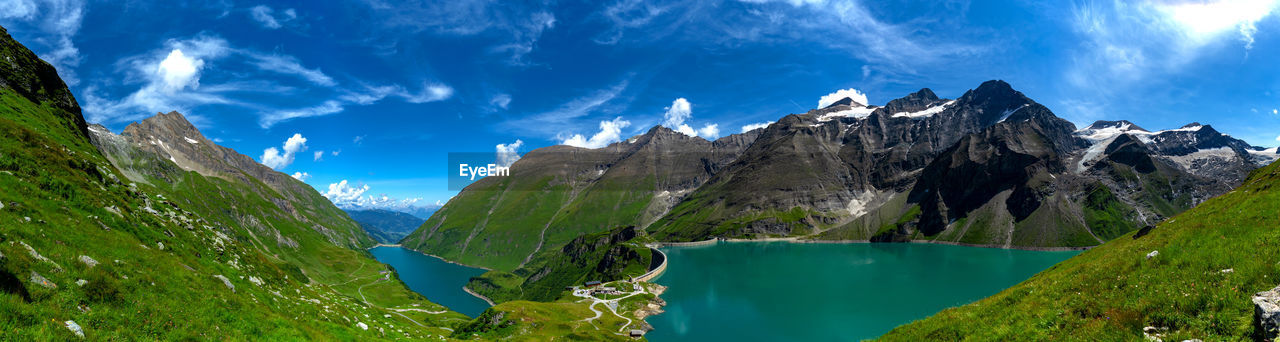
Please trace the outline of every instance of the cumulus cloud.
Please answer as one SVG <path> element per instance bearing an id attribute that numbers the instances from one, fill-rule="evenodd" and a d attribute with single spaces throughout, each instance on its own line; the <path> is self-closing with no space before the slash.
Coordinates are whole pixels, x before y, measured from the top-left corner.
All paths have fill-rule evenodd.
<path id="1" fill-rule="evenodd" d="M 685 98 L 678 98 L 673 101 L 672 105 L 666 108 L 667 110 L 664 115 L 664 121 L 663 125 L 672 128 L 676 127 L 682 124 L 691 117 L 692 112 L 690 102 Z"/>
<path id="2" fill-rule="evenodd" d="M 357 187 L 351 185 L 345 179 L 337 183 L 333 183 L 329 184 L 324 196 L 336 205 L 353 204 L 359 202 L 362 195 L 370 189 L 368 184 Z"/>
<path id="3" fill-rule="evenodd" d="M 622 119 L 622 117 L 618 117 L 612 120 L 601 121 L 599 125 L 600 131 L 591 136 L 589 139 L 580 134 L 575 134 L 563 140 L 560 144 L 585 148 L 601 148 L 606 146 L 611 143 L 619 141 L 621 137 L 621 130 L 626 127 L 630 126 L 630 122 Z"/>
<path id="4" fill-rule="evenodd" d="M 818 102 L 818 108 L 825 108 L 845 98 L 849 98 L 858 103 L 864 105 L 870 105 L 867 96 L 857 89 L 851 88 L 846 89 L 841 89 L 827 95 L 821 97 Z"/>
<path id="5" fill-rule="evenodd" d="M 741 132 L 744 133 L 757 129 L 765 128 L 774 122 L 770 121 L 766 122 L 756 123 L 745 125 L 741 127 Z"/>
<path id="6" fill-rule="evenodd" d="M 319 151 L 314 152 L 313 160 L 316 161 L 321 161 L 323 160 L 324 152 L 326 151 L 321 150 L 317 150 Z"/>
<path id="7" fill-rule="evenodd" d="M 696 130 L 685 122 L 692 118 L 692 112 L 691 103 L 685 98 L 677 98 L 666 110 L 664 114 L 664 121 L 662 125 L 689 136 L 695 137 L 700 136 L 710 139 L 718 138 L 719 132 L 718 124 L 706 124 L 701 128 Z"/>
<path id="8" fill-rule="evenodd" d="M 719 134 L 718 124 L 708 124 L 698 130 L 698 135 L 702 136 L 702 137 L 710 139 L 714 139 L 718 137 L 720 133 Z"/>
<path id="9" fill-rule="evenodd" d="M 170 92 L 181 90 L 188 87 L 193 89 L 199 87 L 199 73 L 204 64 L 204 60 L 186 56 L 181 49 L 174 49 L 159 63 L 156 74 L 159 77 L 161 89 Z"/>
<path id="10" fill-rule="evenodd" d="M 291 8 L 281 11 L 278 16 L 272 8 L 264 5 L 258 5 L 250 9 L 250 17 L 257 22 L 263 27 L 269 29 L 278 29 L 284 26 L 283 24 L 294 20 L 298 17 L 295 10 Z"/>
<path id="11" fill-rule="evenodd" d="M 496 158 L 498 164 L 505 167 L 511 165 L 519 159 L 520 157 L 518 150 L 524 143 L 518 139 L 514 142 L 509 144 L 500 144 L 496 145 Z"/>
<path id="12" fill-rule="evenodd" d="M 290 176 L 300 181 L 304 181 L 312 176 L 308 173 L 304 172 L 296 172 Z"/>
<path id="13" fill-rule="evenodd" d="M 323 195 L 337 206 L 344 209 L 359 209 L 376 208 L 393 210 L 412 213 L 425 208 L 439 207 L 443 205 L 439 200 L 434 204 L 417 204 L 424 199 L 419 197 L 409 198 L 398 198 L 382 194 L 374 195 L 368 194 L 371 188 L 367 183 L 357 186 L 344 179 L 337 183 L 330 183 Z"/>
<path id="14" fill-rule="evenodd" d="M 294 135 L 286 140 L 283 146 L 283 152 L 275 147 L 270 147 L 264 150 L 263 155 L 259 157 L 262 164 L 277 170 L 283 169 L 293 163 L 296 154 L 306 150 L 306 145 L 307 139 L 296 132 Z"/>

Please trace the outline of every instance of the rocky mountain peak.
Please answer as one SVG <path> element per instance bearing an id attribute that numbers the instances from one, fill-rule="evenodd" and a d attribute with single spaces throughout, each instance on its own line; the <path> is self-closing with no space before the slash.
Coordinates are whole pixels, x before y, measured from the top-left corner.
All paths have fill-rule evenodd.
<path id="1" fill-rule="evenodd" d="M 983 83 L 978 87 L 968 91 L 957 100 L 958 103 L 976 111 L 978 122 L 984 125 L 990 125 L 1000 121 L 1020 108 L 1031 104 L 1036 103 L 1021 92 L 1015 90 L 1007 83 L 1001 80 L 991 80 Z"/>
<path id="2" fill-rule="evenodd" d="M 934 104 L 940 100 L 929 88 L 923 88 L 904 97 L 892 100 L 887 103 L 884 108 L 888 113 L 915 112 L 923 110 Z"/>
<path id="3" fill-rule="evenodd" d="M 141 121 L 132 123 L 125 128 L 121 135 L 135 137 L 145 140 L 152 138 L 175 142 L 179 141 L 194 144 L 204 143 L 208 144 L 209 140 L 202 135 L 198 129 L 185 118 L 182 114 L 175 111 L 167 113 L 158 113 L 154 116 Z"/>
<path id="4" fill-rule="evenodd" d="M 1183 129 L 1197 128 L 1198 127 L 1205 126 L 1197 122 L 1194 122 L 1190 123 L 1181 127 Z"/>
<path id="5" fill-rule="evenodd" d="M 823 108 L 823 109 L 835 107 L 840 106 L 850 106 L 865 107 L 869 104 L 863 104 L 853 100 L 852 98 L 846 97 L 839 100 Z"/>
<path id="6" fill-rule="evenodd" d="M 1148 132 L 1147 130 L 1129 121 L 1125 120 L 1112 121 L 1104 120 L 1098 120 L 1083 129 L 1084 130 L 1091 130 L 1112 129 L 1122 131 L 1135 131 Z"/>

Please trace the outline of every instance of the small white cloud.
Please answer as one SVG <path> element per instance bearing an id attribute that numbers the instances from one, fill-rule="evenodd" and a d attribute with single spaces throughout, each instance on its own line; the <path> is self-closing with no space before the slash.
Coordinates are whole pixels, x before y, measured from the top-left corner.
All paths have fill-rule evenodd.
<path id="1" fill-rule="evenodd" d="M 1280 114 L 1280 110 L 1276 109 L 1273 109 L 1272 112 L 1274 114 Z"/>
<path id="2" fill-rule="evenodd" d="M 451 87 L 441 84 L 430 84 L 424 83 L 423 88 L 418 94 L 411 94 L 402 92 L 400 95 L 407 102 L 416 104 L 440 101 L 448 99 L 453 95 L 454 91 Z"/>
<path id="3" fill-rule="evenodd" d="M 315 152 L 314 153 L 313 161 L 322 161 L 324 154 L 325 151 L 321 150 L 319 150 Z"/>
<path id="4" fill-rule="evenodd" d="M 664 126 L 686 135 L 693 137 L 701 136 L 708 139 L 713 139 L 719 136 L 718 124 L 707 124 L 702 128 L 696 130 L 685 122 L 692 118 L 692 112 L 691 103 L 685 98 L 678 98 L 673 101 L 671 105 L 665 108 L 663 127 Z"/>
<path id="5" fill-rule="evenodd" d="M 849 88 L 847 89 L 841 89 L 827 95 L 821 97 L 818 103 L 818 108 L 825 108 L 836 102 L 845 98 L 849 98 L 862 105 L 869 105 L 869 101 L 866 95 L 854 88 Z"/>
<path id="6" fill-rule="evenodd" d="M 333 156 L 338 156 L 341 152 L 341 150 L 335 150 L 330 153 L 332 157 Z"/>
<path id="7" fill-rule="evenodd" d="M 664 121 L 663 125 L 673 129 L 678 127 L 691 117 L 691 104 L 686 98 L 678 98 L 673 101 L 671 106 L 667 107 L 664 116 Z M 689 134 L 693 136 L 697 134 Z"/>
<path id="8" fill-rule="evenodd" d="M 296 132 L 293 136 L 287 139 L 283 146 L 283 153 L 278 149 L 272 147 L 265 149 L 262 156 L 260 156 L 260 161 L 263 165 L 279 170 L 284 168 L 293 163 L 296 154 L 307 149 L 306 144 L 307 139 Z"/>
<path id="9" fill-rule="evenodd" d="M 359 136 L 357 136 L 352 139 L 353 143 L 358 144 L 359 144 L 364 140 L 365 136 L 363 135 Z"/>
<path id="10" fill-rule="evenodd" d="M 595 133 L 589 140 L 580 134 L 576 134 L 562 141 L 563 145 L 587 148 L 599 148 L 607 146 L 609 144 L 620 140 L 621 136 L 621 129 L 629 126 L 630 122 L 622 119 L 620 116 L 614 119 L 607 121 L 601 121 L 599 125 L 601 132 Z"/>
<path id="11" fill-rule="evenodd" d="M 1280 136 L 1277 136 L 1276 141 L 1280 141 Z"/>
<path id="12" fill-rule="evenodd" d="M 757 129 L 765 128 L 769 126 L 769 125 L 773 123 L 771 120 L 770 122 L 766 122 L 756 123 L 745 125 L 741 127 L 741 132 L 744 133 Z"/>
<path id="13" fill-rule="evenodd" d="M 707 139 L 715 139 L 719 137 L 720 132 L 718 128 L 718 124 L 708 124 L 698 130 L 699 135 Z"/>
<path id="14" fill-rule="evenodd" d="M 317 85 L 331 87 L 337 85 L 336 81 L 318 69 L 309 69 L 303 66 L 302 64 L 296 57 L 283 55 L 273 55 L 254 53 L 249 53 L 248 56 L 254 61 L 251 63 L 261 70 L 297 76 Z"/>
<path id="15" fill-rule="evenodd" d="M 499 94 L 492 97 L 489 102 L 492 107 L 504 109 L 502 110 L 508 109 L 509 105 L 513 98 L 508 94 Z"/>
<path id="16" fill-rule="evenodd" d="M 189 87 L 195 90 L 199 85 L 199 74 L 204 65 L 204 60 L 186 56 L 180 49 L 173 49 L 158 65 L 156 71 L 156 75 L 160 80 L 161 89 L 168 92 L 173 92 Z"/>
<path id="17" fill-rule="evenodd" d="M 524 144 L 521 140 L 517 139 L 514 143 L 506 144 L 500 144 L 496 145 L 497 161 L 498 164 L 505 167 L 510 165 L 517 161 L 520 157 L 518 149 Z"/>
<path id="18" fill-rule="evenodd" d="M 345 107 L 341 102 L 333 100 L 328 100 L 319 105 L 300 109 L 284 110 L 263 114 L 259 120 L 260 126 L 265 129 L 270 127 L 280 122 L 296 118 L 303 118 L 329 115 L 343 111 Z"/>
<path id="19" fill-rule="evenodd" d="M 293 20 L 297 18 L 297 12 L 292 8 L 281 11 L 280 15 L 276 16 L 273 9 L 264 5 L 259 5 L 250 9 L 250 14 L 252 18 L 265 28 L 274 30 L 283 27 L 283 24 Z"/>
<path id="20" fill-rule="evenodd" d="M 304 181 L 312 176 L 308 173 L 304 172 L 296 172 L 290 176 L 300 181 Z"/>

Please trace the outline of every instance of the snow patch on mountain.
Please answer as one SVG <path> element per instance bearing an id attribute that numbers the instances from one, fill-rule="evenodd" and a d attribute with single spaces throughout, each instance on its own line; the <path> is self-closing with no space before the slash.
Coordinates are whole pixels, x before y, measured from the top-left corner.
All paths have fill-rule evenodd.
<path id="1" fill-rule="evenodd" d="M 937 106 L 930 107 L 920 111 L 912 112 L 901 112 L 891 115 L 894 117 L 922 118 L 926 118 L 934 115 L 940 113 L 948 107 L 952 105 L 957 101 L 951 100 Z"/>
<path id="2" fill-rule="evenodd" d="M 1164 156 L 1183 168 L 1185 170 L 1192 171 L 1205 165 L 1211 159 L 1224 162 L 1229 161 L 1238 157 L 1235 151 L 1227 147 L 1222 147 L 1218 148 L 1204 149 L 1186 155 L 1178 156 Z"/>
<path id="3" fill-rule="evenodd" d="M 818 117 L 818 121 L 823 122 L 843 117 L 850 117 L 858 119 L 862 119 L 868 117 L 877 108 L 873 107 L 861 107 L 853 106 L 849 109 L 828 113 Z"/>

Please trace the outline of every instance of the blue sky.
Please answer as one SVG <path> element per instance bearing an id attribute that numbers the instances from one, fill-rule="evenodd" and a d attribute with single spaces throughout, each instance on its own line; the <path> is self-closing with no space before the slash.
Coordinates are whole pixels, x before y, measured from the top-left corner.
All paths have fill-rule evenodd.
<path id="1" fill-rule="evenodd" d="M 0 0 L 0 25 L 59 69 L 84 108 L 87 119 L 115 130 L 160 111 L 180 110 L 212 139 L 286 173 L 298 175 L 337 202 L 371 204 L 380 200 L 429 204 L 447 200 L 457 192 L 447 189 L 445 160 L 448 152 L 526 151 L 560 143 L 595 146 L 632 136 L 659 124 L 709 138 L 742 132 L 743 127 L 815 108 L 820 97 L 841 89 L 855 88 L 879 105 L 925 86 L 950 99 L 988 79 L 1003 79 L 1080 127 L 1098 119 L 1128 119 L 1148 129 L 1167 129 L 1198 121 L 1259 146 L 1280 145 L 1280 25 L 1278 1 L 864 1 L 840 0 L 645 2 L 628 0 L 555 2 L 441 1 L 160 1 Z"/>

